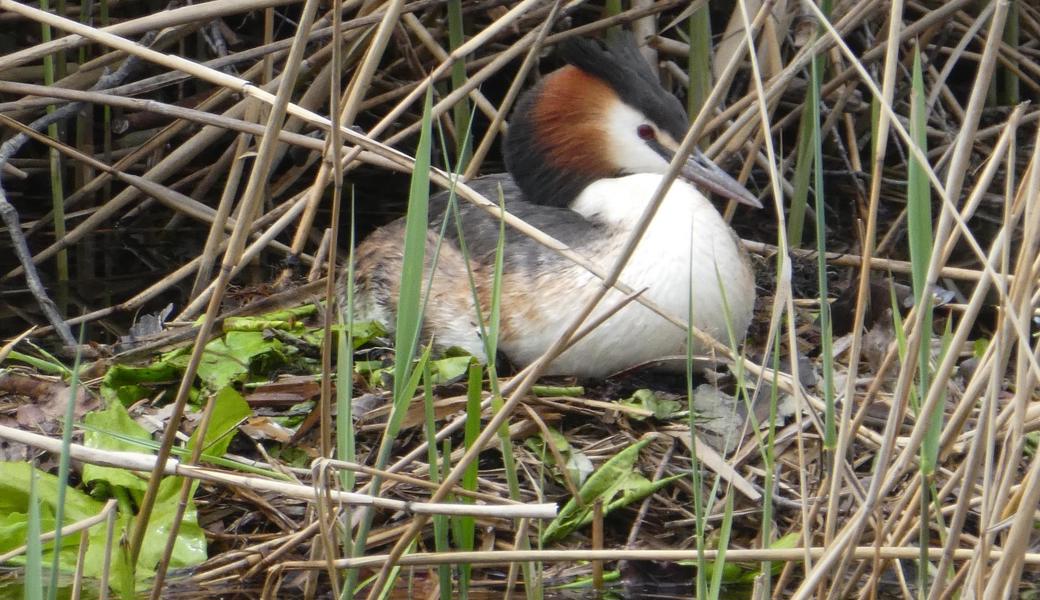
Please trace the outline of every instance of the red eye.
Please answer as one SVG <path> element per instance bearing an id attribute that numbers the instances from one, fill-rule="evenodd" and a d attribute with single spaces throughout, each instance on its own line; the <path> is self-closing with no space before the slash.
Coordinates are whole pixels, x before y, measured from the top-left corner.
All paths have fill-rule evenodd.
<path id="1" fill-rule="evenodd" d="M 655 131 L 653 127 L 647 124 L 640 124 L 637 129 L 637 134 L 641 139 L 649 141 L 655 139 L 656 137 Z"/>

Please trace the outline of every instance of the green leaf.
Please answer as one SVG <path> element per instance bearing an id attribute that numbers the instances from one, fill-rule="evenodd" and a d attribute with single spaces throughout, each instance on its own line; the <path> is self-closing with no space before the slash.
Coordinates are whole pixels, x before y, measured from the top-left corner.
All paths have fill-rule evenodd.
<path id="1" fill-rule="evenodd" d="M 252 363 L 262 358 L 273 357 L 280 363 L 284 361 L 285 356 L 283 352 L 284 346 L 281 341 L 273 338 L 266 338 L 262 332 L 248 331 L 233 331 L 208 343 L 198 369 L 198 377 L 212 390 L 219 390 L 234 382 L 244 381 L 249 372 Z"/>
<path id="2" fill-rule="evenodd" d="M 572 482 L 580 487 L 594 471 L 593 464 L 586 454 L 572 447 L 563 434 L 554 428 L 547 428 L 550 440 L 566 462 L 564 466 Z M 524 444 L 546 464 L 557 466 L 555 456 L 551 451 L 542 435 L 535 435 L 526 439 Z M 562 481 L 561 476 L 556 479 Z"/>
<path id="3" fill-rule="evenodd" d="M 683 404 L 679 401 L 657 393 L 648 389 L 639 389 L 631 397 L 625 400 L 621 400 L 619 404 L 652 412 L 654 417 L 659 420 L 665 420 L 671 418 L 684 409 Z M 633 416 L 634 419 L 641 420 L 640 416 Z"/>
<path id="4" fill-rule="evenodd" d="M 252 413 L 251 409 L 239 393 L 230 387 L 224 387 L 216 396 L 210 422 L 206 436 L 203 454 L 210 457 L 222 457 L 236 432 L 240 423 Z M 195 430 L 189 443 L 189 449 L 194 447 L 199 431 Z"/>
<path id="5" fill-rule="evenodd" d="M 37 485 L 34 471 L 30 471 L 28 508 L 26 540 L 27 544 L 25 559 L 26 566 L 23 598 L 27 600 L 42 600 L 43 594 L 43 577 L 42 573 L 43 553 L 41 536 L 42 532 L 42 519 Z"/>
<path id="6" fill-rule="evenodd" d="M 416 369 L 412 370 L 412 359 L 418 346 L 422 317 L 422 304 L 421 291 L 427 239 L 432 110 L 432 88 L 427 88 L 420 135 L 411 182 L 405 226 L 405 236 L 396 320 L 394 347 L 396 355 L 393 382 L 393 406 L 374 461 L 377 469 L 383 469 L 389 461 L 394 441 L 407 410 L 407 406 L 422 374 L 429 352 L 425 352 Z M 373 515 L 372 511 L 366 511 L 358 527 L 354 543 L 354 553 L 364 554 Z M 344 587 L 346 596 L 352 596 L 357 582 L 357 570 L 351 570 Z M 382 478 L 376 474 L 370 483 L 373 489 L 378 489 Z M 396 575 L 396 570 L 388 581 L 393 582 Z M 392 582 L 385 590 L 393 588 Z"/>
<path id="7" fill-rule="evenodd" d="M 102 397 L 109 405 L 116 402 L 128 405 L 152 393 L 152 385 L 161 384 L 172 384 L 179 379 L 181 368 L 166 357 L 174 357 L 172 353 L 149 366 L 139 367 L 116 364 L 109 368 L 102 381 L 100 389 Z"/>
<path id="8" fill-rule="evenodd" d="M 582 386 L 563 386 L 541 385 L 533 385 L 531 388 L 532 393 L 538 397 L 579 397 L 585 395 L 585 388 Z"/>
<path id="9" fill-rule="evenodd" d="M 370 360 L 366 361 L 355 361 L 354 366 L 356 373 L 364 376 L 369 387 L 374 388 L 381 388 L 385 387 L 392 376 L 392 367 L 386 366 L 383 361 L 375 360 Z"/>
<path id="10" fill-rule="evenodd" d="M 651 439 L 643 439 L 630 446 L 609 460 L 591 475 L 579 491 L 579 498 L 573 498 L 563 507 L 558 515 L 548 526 L 541 536 L 541 543 L 546 543 L 565 536 L 576 529 L 592 521 L 594 503 L 598 500 L 602 502 L 604 515 L 613 510 L 637 502 L 650 495 L 682 476 L 682 474 L 652 482 L 633 470 L 637 458 L 641 449 L 650 443 Z"/>
<path id="11" fill-rule="evenodd" d="M 927 278 L 932 248 L 932 229 L 931 189 L 926 167 L 911 155 L 908 168 L 907 213 L 907 224 L 915 305 L 915 310 L 925 311 L 922 328 L 926 336 L 925 341 L 920 344 L 918 360 L 918 401 L 924 403 L 929 386 L 931 376 L 929 363 L 932 328 L 932 296 Z M 915 48 L 912 75 L 910 130 L 915 144 L 927 156 L 927 119 L 923 72 L 919 48 Z M 928 475 L 934 472 L 938 458 L 939 435 L 942 427 L 942 404 L 925 417 L 929 422 L 928 432 L 922 442 L 921 453 L 921 472 Z"/>
<path id="12" fill-rule="evenodd" d="M 65 377 L 71 374 L 69 370 L 59 363 L 42 359 L 16 351 L 12 350 L 7 355 L 7 360 L 14 360 L 26 363 L 35 368 L 40 372 Z"/>
<path id="13" fill-rule="evenodd" d="M 990 341 L 988 338 L 977 338 L 972 344 L 972 356 L 976 359 L 981 359 L 983 356 L 989 345 Z"/>
<path id="14" fill-rule="evenodd" d="M 931 191 L 926 169 L 911 153 L 908 168 L 907 221 L 915 302 L 920 304 L 927 293 L 927 271 L 931 253 L 932 238 Z M 925 103 L 923 76 L 919 48 L 915 48 L 912 77 L 912 85 L 910 131 L 916 145 L 921 149 L 922 153 L 927 154 L 927 119 Z"/>
<path id="15" fill-rule="evenodd" d="M 592 577 L 579 577 L 560 585 L 549 586 L 553 590 L 571 590 L 582 589 L 592 587 L 594 581 Z M 621 581 L 621 574 L 619 570 L 603 571 L 603 583 L 612 583 Z M 602 597 L 607 599 L 607 596 Z"/>
<path id="16" fill-rule="evenodd" d="M 286 331 L 298 331 L 302 332 L 305 328 L 293 321 L 279 320 L 274 320 L 261 317 L 230 317 L 224 324 L 224 330 L 229 333 L 233 331 L 244 332 L 262 332 L 269 329 L 274 329 Z"/>
<path id="17" fill-rule="evenodd" d="M 469 355 L 463 356 L 454 356 L 436 360 L 430 362 L 431 370 L 431 384 L 443 384 L 455 381 L 465 375 L 471 363 L 475 362 L 475 358 Z"/>
<path id="18" fill-rule="evenodd" d="M 161 481 L 155 504 L 142 545 L 138 561 L 138 569 L 147 569 L 153 571 L 164 554 L 168 533 L 171 529 L 178 503 L 182 477 L 167 477 Z M 189 501 L 183 516 L 170 561 L 170 567 L 175 569 L 201 564 L 207 557 L 205 535 L 198 524 L 196 507 L 193 499 Z M 192 482 L 189 498 L 193 497 L 199 482 Z"/>
<path id="19" fill-rule="evenodd" d="M 317 307 L 314 303 L 257 316 L 239 317 L 229 317 L 223 321 L 223 328 L 224 332 L 239 331 L 263 331 L 263 329 L 271 329 L 294 330 L 302 329 L 301 320 L 317 313 Z"/>
<path id="20" fill-rule="evenodd" d="M 384 337 L 388 334 L 386 330 L 379 322 L 373 321 L 358 321 L 351 324 L 351 336 L 354 350 L 378 338 Z M 345 331 L 345 325 L 333 326 L 333 331 L 339 333 Z M 320 328 L 314 331 L 321 332 Z"/>
<path id="21" fill-rule="evenodd" d="M 84 423 L 87 427 L 84 436 L 84 445 L 88 447 L 113 451 L 143 452 L 143 446 L 130 440 L 140 440 L 146 444 L 151 444 L 152 439 L 149 433 L 129 416 L 126 409 L 120 402 L 110 403 L 106 409 L 89 413 L 84 416 Z M 113 486 L 122 487 L 142 493 L 146 487 L 146 481 L 129 471 L 122 469 L 85 464 L 83 468 L 83 481 L 88 482 L 104 481 Z"/>
<path id="22" fill-rule="evenodd" d="M 29 464 L 20 462 L 0 462 L 0 554 L 23 545 L 29 537 L 30 481 L 33 470 Z M 55 529 L 55 516 L 59 482 L 56 476 L 36 470 L 35 475 L 35 495 L 39 503 L 39 532 L 49 532 Z M 98 515 L 105 504 L 78 490 L 69 487 L 65 493 L 64 526 Z M 103 564 L 106 532 L 104 524 L 98 524 L 87 531 L 89 542 L 84 564 L 84 575 L 88 577 L 100 577 Z M 80 537 L 83 532 L 62 537 L 61 558 L 62 569 L 71 572 L 76 564 Z M 115 581 L 128 576 L 125 557 L 121 546 L 117 543 L 112 550 L 117 554 L 112 566 L 112 576 Z M 43 543 L 43 560 L 46 565 L 53 559 L 53 541 Z M 129 519 L 120 514 L 117 518 L 117 532 L 125 529 Z M 25 556 L 12 559 L 11 563 L 22 564 Z"/>
<path id="23" fill-rule="evenodd" d="M 394 439 L 398 433 L 408 411 L 411 399 L 414 395 L 430 355 L 430 348 L 426 349 L 411 371 L 409 379 L 402 386 L 395 389 L 395 399 L 383 434 L 386 439 Z"/>
<path id="24" fill-rule="evenodd" d="M 417 348 L 422 319 L 422 285 L 428 230 L 429 178 L 432 140 L 431 121 L 432 92 L 428 88 L 425 100 L 421 131 L 411 180 L 407 213 L 405 220 L 405 235 L 396 322 L 394 347 L 397 354 L 394 374 L 395 400 L 399 397 L 396 390 L 408 381 L 411 362 Z"/>
<path id="25" fill-rule="evenodd" d="M 107 409 L 88 414 L 84 419 L 87 429 L 84 442 L 88 447 L 120 451 L 142 452 L 142 445 L 131 441 L 136 439 L 147 445 L 152 443 L 151 436 L 129 416 L 121 403 L 113 403 Z M 153 570 L 162 556 L 178 503 L 182 479 L 177 477 L 166 477 L 161 483 L 138 563 L 139 571 L 149 572 Z M 249 407 L 238 393 L 230 387 L 226 387 L 217 394 L 210 426 L 206 436 L 205 456 L 220 457 L 225 453 L 239 422 L 250 414 Z M 198 564 L 207 558 L 205 536 L 198 524 L 195 504 L 190 499 L 173 550 L 171 566 L 177 568 Z M 84 468 L 84 481 L 92 482 L 103 481 L 110 485 L 127 489 L 138 499 L 142 496 L 147 482 L 124 470 L 87 465 Z M 197 431 L 188 443 L 191 448 L 198 435 Z M 198 484 L 193 484 L 190 498 Z"/>
<path id="26" fill-rule="evenodd" d="M 736 567 L 738 568 L 724 573 L 723 580 L 726 584 L 740 583 L 753 584 L 762 572 L 761 563 L 752 563 L 743 564 L 727 563 L 725 568 Z M 801 540 L 800 532 L 790 532 L 768 545 L 769 549 L 789 549 L 798 547 Z M 770 563 L 770 573 L 777 576 L 783 571 L 785 563 L 781 561 L 774 561 Z M 727 579 L 727 575 L 732 576 Z"/>

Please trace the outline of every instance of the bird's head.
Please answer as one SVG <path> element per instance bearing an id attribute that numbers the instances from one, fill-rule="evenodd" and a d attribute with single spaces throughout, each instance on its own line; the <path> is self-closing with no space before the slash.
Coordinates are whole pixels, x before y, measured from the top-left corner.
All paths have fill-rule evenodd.
<path id="1" fill-rule="evenodd" d="M 679 100 L 663 88 L 652 70 L 640 53 L 632 36 L 624 33 L 607 42 L 573 37 L 560 45 L 559 52 L 567 65 L 547 76 L 518 102 L 505 144 L 505 156 L 508 168 L 529 201 L 566 207 L 588 184 L 600 179 L 640 173 L 665 173 L 689 127 L 688 117 Z M 757 207 L 761 206 L 754 196 L 696 149 L 684 165 L 680 175 L 705 192 L 709 191 Z"/>

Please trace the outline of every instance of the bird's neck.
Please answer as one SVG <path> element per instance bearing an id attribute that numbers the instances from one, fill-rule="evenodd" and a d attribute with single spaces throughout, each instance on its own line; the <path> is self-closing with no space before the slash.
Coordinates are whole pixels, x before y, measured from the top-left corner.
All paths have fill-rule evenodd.
<path id="1" fill-rule="evenodd" d="M 572 66 L 568 66 L 551 73 L 521 98 L 513 114 L 505 144 L 504 153 L 507 167 L 528 202 L 562 207 L 567 206 L 591 183 L 602 178 L 614 176 L 609 161 L 603 159 L 600 151 L 604 146 L 602 123 L 606 106 L 613 93 L 602 81 Z"/>
<path id="2" fill-rule="evenodd" d="M 581 192 L 569 207 L 589 220 L 615 230 L 629 231 L 635 227 L 654 196 L 655 191 L 664 179 L 663 175 L 652 173 L 642 173 L 615 178 L 598 180 Z M 687 182 L 678 179 L 673 182 L 659 206 L 654 221 L 667 221 L 687 224 L 703 212 L 717 213 L 713 205 L 695 188 Z"/>

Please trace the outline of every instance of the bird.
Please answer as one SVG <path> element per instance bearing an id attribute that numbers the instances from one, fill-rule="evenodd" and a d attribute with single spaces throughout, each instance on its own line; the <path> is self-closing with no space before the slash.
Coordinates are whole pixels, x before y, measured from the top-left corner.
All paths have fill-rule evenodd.
<path id="1" fill-rule="evenodd" d="M 681 102 L 663 87 L 630 33 L 607 39 L 570 38 L 556 47 L 564 64 L 521 95 L 512 114 L 503 150 L 507 172 L 478 177 L 467 184 L 491 200 L 501 199 L 507 211 L 547 233 L 608 272 L 656 190 L 690 124 Z M 668 312 L 721 340 L 742 339 L 751 321 L 756 294 L 752 266 L 736 235 L 707 197 L 710 192 L 761 208 L 757 198 L 696 149 L 670 188 L 619 279 Z M 421 338 L 439 352 L 458 347 L 486 363 L 487 354 L 478 319 L 488 317 L 501 222 L 467 201 L 458 204 L 460 228 L 449 222 L 435 267 L 431 262 L 448 201 L 444 191 L 430 200 L 425 282 L 434 270 L 423 319 Z M 600 287 L 601 280 L 579 265 L 507 226 L 500 280 L 500 323 L 496 348 L 516 367 L 530 365 L 552 345 Z M 666 357 L 686 354 L 687 332 L 645 306 L 632 301 L 548 364 L 541 374 L 601 378 Z M 379 321 L 388 331 L 393 331 L 403 255 L 404 217 L 375 230 L 357 246 L 354 256 L 354 319 Z M 612 289 L 588 319 L 595 319 L 625 296 Z M 347 268 L 343 270 L 337 290 L 340 306 L 346 306 Z M 706 349 L 693 337 L 695 354 Z"/>

